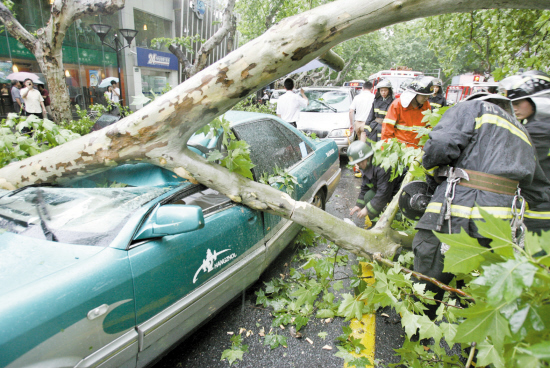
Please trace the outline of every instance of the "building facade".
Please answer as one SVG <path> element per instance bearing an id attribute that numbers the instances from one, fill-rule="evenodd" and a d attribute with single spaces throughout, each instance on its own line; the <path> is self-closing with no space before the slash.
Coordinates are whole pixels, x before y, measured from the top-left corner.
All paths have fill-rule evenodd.
<path id="1" fill-rule="evenodd" d="M 106 24 L 113 27 L 104 41 L 112 45 L 117 29 L 133 29 L 139 32 L 130 46 L 120 51 L 120 59 L 121 89 L 125 105 L 130 105 L 133 110 L 142 106 L 131 106 L 132 96 L 158 94 L 178 84 L 181 79 L 180 66 L 176 57 L 164 47 L 150 43 L 154 38 L 169 38 L 199 34 L 202 39 L 210 38 L 221 25 L 224 4 L 216 0 L 160 0 L 156 1 L 140 0 L 126 0 L 125 8 L 114 14 L 86 16 L 73 23 L 66 34 L 63 44 L 63 58 L 66 79 L 72 103 L 85 107 L 92 103 L 103 102 L 103 93 L 105 89 L 101 84 L 106 78 L 118 76 L 116 52 L 103 44 L 89 25 L 94 24 Z M 44 82 L 46 81 L 32 53 L 8 33 L 3 25 L 0 25 L 0 77 L 6 76 L 13 71 L 28 71 L 39 75 Z M 30 32 L 35 32 L 46 24 L 50 17 L 50 0 L 14 0 L 14 11 L 19 22 Z M 226 38 L 209 57 L 209 63 L 215 62 L 237 46 L 236 36 L 232 42 Z M 200 47 L 200 43 L 192 43 L 192 47 L 196 52 Z M 126 41 L 118 35 L 122 44 L 127 45 Z M 193 55 L 187 52 L 187 57 L 192 61 Z"/>

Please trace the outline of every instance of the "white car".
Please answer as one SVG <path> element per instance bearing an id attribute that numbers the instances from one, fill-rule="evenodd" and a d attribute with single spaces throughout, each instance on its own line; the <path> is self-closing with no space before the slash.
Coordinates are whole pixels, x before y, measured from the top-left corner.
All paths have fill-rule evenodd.
<path id="1" fill-rule="evenodd" d="M 270 98 L 269 103 L 270 105 L 275 106 L 276 106 L 278 98 L 283 95 L 287 91 L 284 89 L 277 89 L 279 90 L 274 90 Z"/>
<path id="2" fill-rule="evenodd" d="M 301 111 L 299 119 L 297 122 L 297 128 L 309 134 L 314 133 L 320 139 L 330 138 L 336 142 L 340 154 L 345 157 L 350 141 L 354 140 L 352 132 L 350 132 L 349 109 L 352 101 L 355 95 L 353 90 L 348 87 L 305 87 L 304 91 L 309 100 L 308 106 Z"/>

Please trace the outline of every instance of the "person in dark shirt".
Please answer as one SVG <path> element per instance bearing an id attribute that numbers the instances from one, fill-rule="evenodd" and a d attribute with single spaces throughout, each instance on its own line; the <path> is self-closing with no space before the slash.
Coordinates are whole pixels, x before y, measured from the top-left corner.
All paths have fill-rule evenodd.
<path id="1" fill-rule="evenodd" d="M 519 75 L 515 75 L 504 79 L 499 83 L 499 92 L 511 100 L 515 114 L 518 120 L 523 123 L 531 138 L 536 151 L 537 158 L 546 177 L 550 180 L 550 77 L 543 72 L 532 70 Z M 529 231 L 538 232 L 550 230 L 550 203 L 539 203 L 526 210 L 525 223 Z"/>
<path id="2" fill-rule="evenodd" d="M 372 164 L 372 158 L 374 151 L 370 145 L 361 141 L 355 141 L 349 145 L 347 153 L 351 165 L 357 164 L 362 173 L 362 181 L 361 190 L 355 205 L 350 211 L 350 216 L 357 214 L 357 218 L 365 218 L 365 227 L 369 229 L 372 225 L 372 219 L 376 218 L 383 210 L 400 188 L 403 179 L 403 175 L 390 182 L 391 170 L 387 171 L 380 166 L 376 166 Z"/>
<path id="3" fill-rule="evenodd" d="M 442 80 L 438 78 L 434 78 L 433 86 L 434 88 L 433 93 L 430 97 L 428 101 L 429 101 L 432 111 L 435 109 L 438 109 L 442 107 L 447 106 L 446 98 L 443 96 L 442 85 Z"/>
<path id="4" fill-rule="evenodd" d="M 50 107 L 51 101 L 49 95 L 49 91 L 46 89 L 45 88 L 43 84 L 37 84 L 39 90 L 44 100 L 44 104 L 46 108 L 47 113 L 48 117 L 52 115 L 51 110 L 51 105 Z"/>
<path id="5" fill-rule="evenodd" d="M 367 132 L 367 139 L 377 143 L 381 139 L 382 123 L 387 114 L 387 112 L 394 99 L 393 92 L 393 88 L 390 80 L 386 79 L 382 79 L 377 85 L 377 90 L 372 108 L 366 122 L 365 129 Z"/>

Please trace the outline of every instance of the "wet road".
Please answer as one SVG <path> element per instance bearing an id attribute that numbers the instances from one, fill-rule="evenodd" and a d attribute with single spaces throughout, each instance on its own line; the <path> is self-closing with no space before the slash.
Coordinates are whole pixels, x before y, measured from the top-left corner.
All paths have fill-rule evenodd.
<path id="1" fill-rule="evenodd" d="M 331 323 L 325 323 L 319 319 L 312 318 L 308 324 L 299 331 L 304 335 L 301 339 L 291 338 L 288 327 L 284 330 L 277 328 L 277 334 L 287 336 L 288 348 L 281 347 L 272 350 L 263 344 L 264 339 L 257 334 L 263 328 L 266 333 L 270 330 L 272 321 L 270 310 L 260 308 L 255 304 L 256 298 L 255 292 L 263 286 L 263 282 L 283 274 L 288 275 L 288 266 L 296 248 L 291 243 L 262 276 L 258 282 L 245 291 L 243 296 L 232 302 L 211 320 L 175 348 L 153 367 L 158 368 L 202 367 L 206 368 L 229 367 L 227 360 L 221 361 L 222 352 L 231 346 L 229 333 L 238 333 L 242 327 L 253 334 L 243 338 L 243 344 L 249 345 L 249 352 L 244 354 L 243 361 L 236 361 L 232 366 L 261 368 L 298 367 L 304 368 L 331 367 L 343 368 L 343 359 L 333 356 L 337 351 L 337 338 L 342 332 L 342 326 L 348 326 L 350 321 L 344 322 L 343 318 L 335 318 Z M 393 349 L 401 346 L 404 334 L 399 317 L 387 309 L 377 312 L 376 321 L 375 358 L 385 364 L 399 362 Z M 342 164 L 342 178 L 334 194 L 325 207 L 328 212 L 340 218 L 348 217 L 350 208 L 354 205 L 362 179 L 355 178 L 352 172 Z M 356 263 L 354 255 L 349 254 L 350 261 L 346 267 L 336 267 L 335 278 L 342 278 L 353 275 L 349 265 Z M 312 250 L 318 254 L 326 248 L 321 245 Z M 319 332 L 326 332 L 325 340 L 318 336 Z M 332 346 L 332 350 L 321 349 L 326 345 Z M 309 343 L 306 338 L 310 339 L 314 344 Z M 381 316 L 382 312 L 390 317 Z M 340 250 L 339 254 L 347 254 Z"/>

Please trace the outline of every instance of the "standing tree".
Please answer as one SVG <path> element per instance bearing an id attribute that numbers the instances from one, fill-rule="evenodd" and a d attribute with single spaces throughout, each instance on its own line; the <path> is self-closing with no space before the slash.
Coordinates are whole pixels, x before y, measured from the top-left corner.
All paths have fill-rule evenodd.
<path id="1" fill-rule="evenodd" d="M 342 0 L 325 5 L 283 20 L 259 37 L 194 76 L 138 111 L 115 124 L 22 161 L 13 163 L 0 170 L 0 180 L 6 188 L 46 182 L 57 183 L 103 171 L 114 165 L 135 162 L 146 162 L 164 167 L 183 177 L 215 189 L 237 202 L 253 208 L 281 216 L 307 227 L 333 241 L 339 246 L 361 255 L 372 255 L 377 252 L 390 256 L 407 238 L 390 229 L 388 223 L 393 214 L 387 211 L 372 231 L 366 231 L 346 223 L 307 203 L 296 201 L 286 194 L 268 186 L 254 182 L 207 160 L 188 149 L 186 143 L 195 132 L 226 111 L 257 88 L 285 75 L 328 51 L 334 46 L 346 40 L 395 23 L 446 12 L 470 11 L 475 9 L 494 6 L 539 9 L 550 8 L 550 0 L 526 0 L 519 2 L 508 0 L 471 0 L 463 2 L 452 0 L 417 0 L 405 1 L 383 0 L 368 2 L 361 0 Z M 388 207 L 395 209 L 396 197 Z"/>
<path id="2" fill-rule="evenodd" d="M 78 19 L 86 15 L 99 14 L 111 14 L 123 8 L 126 0 L 54 0 L 51 7 L 50 19 L 45 27 L 38 29 L 35 36 L 26 30 L 15 18 L 10 9 L 10 0 L 1 0 L 0 5 L 0 19 L 5 25 L 10 34 L 25 46 L 35 57 L 42 72 L 46 77 L 52 102 L 52 113 L 55 121 L 68 121 L 72 119 L 69 94 L 65 82 L 62 49 L 62 44 L 68 28 Z"/>
<path id="3" fill-rule="evenodd" d="M 236 30 L 236 18 L 233 13 L 235 5 L 235 0 L 227 0 L 227 4 L 223 12 L 222 23 L 221 27 L 207 40 L 201 46 L 194 59 L 193 63 L 190 62 L 186 55 L 185 51 L 189 52 L 193 52 L 191 46 L 191 42 L 201 41 L 198 36 L 185 36 L 174 38 L 156 38 L 152 40 L 152 45 L 164 45 L 175 55 L 182 66 L 182 80 L 192 76 L 202 70 L 207 66 L 208 58 L 212 52 L 224 39 L 227 36 L 229 40 L 234 38 L 234 34 Z M 228 49 L 231 45 L 229 41 Z"/>

